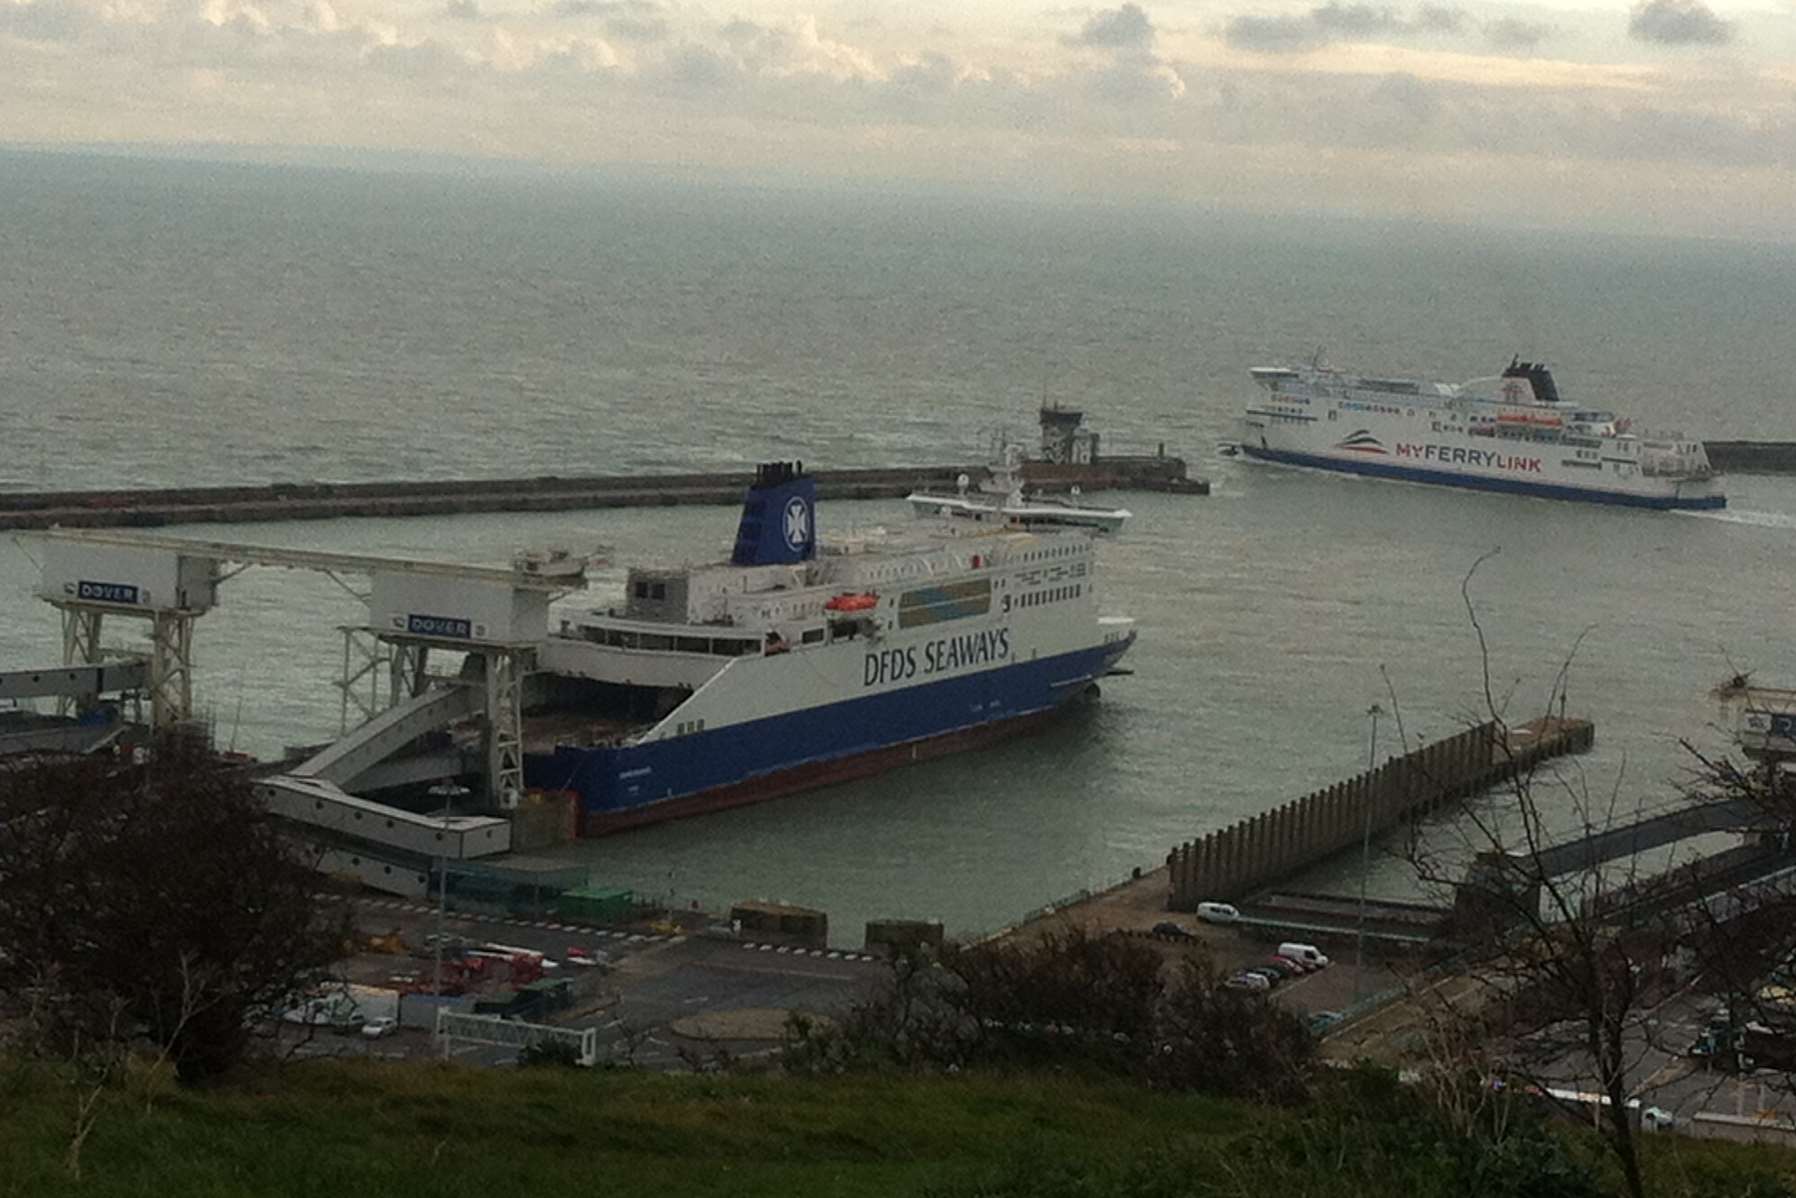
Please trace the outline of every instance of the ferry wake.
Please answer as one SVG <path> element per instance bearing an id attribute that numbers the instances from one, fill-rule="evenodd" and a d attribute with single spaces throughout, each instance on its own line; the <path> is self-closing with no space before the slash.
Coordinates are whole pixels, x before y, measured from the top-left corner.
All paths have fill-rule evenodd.
<path id="1" fill-rule="evenodd" d="M 998 523 L 936 516 L 894 532 L 879 531 L 818 543 L 814 484 L 797 463 L 763 465 L 746 498 L 730 560 L 713 565 L 629 570 L 624 607 L 568 615 L 543 646 L 526 735 L 527 785 L 576 792 L 586 836 L 731 806 L 874 773 L 983 743 L 1045 720 L 1076 698 L 1091 692 L 1135 641 L 1132 620 L 1099 615 L 1093 530 L 1030 521 L 1026 512 Z"/>
<path id="2" fill-rule="evenodd" d="M 1517 359 L 1500 376 L 1458 384 L 1353 376 L 1319 366 L 1254 368 L 1250 373 L 1264 393 L 1246 406 L 1240 452 L 1259 460 L 1417 482 L 1555 498 L 1666 509 L 1718 509 L 1727 503 L 1701 442 L 1683 437 L 1637 434 L 1614 413 L 1563 400 L 1547 365 Z"/>

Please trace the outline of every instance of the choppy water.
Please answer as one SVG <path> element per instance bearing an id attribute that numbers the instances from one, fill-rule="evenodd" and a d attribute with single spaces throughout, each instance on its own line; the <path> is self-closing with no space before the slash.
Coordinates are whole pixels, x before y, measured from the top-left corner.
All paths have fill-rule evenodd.
<path id="1" fill-rule="evenodd" d="M 1026 431 L 1042 398 L 1085 407 L 1111 449 L 1168 446 L 1218 483 L 1209 499 L 1130 495 L 1138 520 L 1105 551 L 1106 606 L 1141 620 L 1135 671 L 1054 733 L 843 787 L 576 847 L 600 879 L 712 904 L 757 895 L 825 906 L 844 941 L 871 915 L 939 915 L 958 931 L 991 927 L 1056 896 L 1155 864 L 1169 846 L 1359 768 L 1368 750 L 1367 705 L 1398 696 L 1409 732 L 1440 736 L 1478 712 L 1479 660 L 1458 588 L 1475 558 L 1497 548 L 1475 581 L 1498 693 L 1533 715 L 1574 643 L 1569 707 L 1598 721 L 1600 746 L 1575 769 L 1647 807 L 1667 801 L 1684 765 L 1678 736 L 1720 744 L 1709 686 L 1739 668 L 1796 680 L 1796 658 L 1783 631 L 1796 522 L 1796 479 L 1735 477 L 1728 512 L 1700 517 L 1606 510 L 1236 465 L 1210 456 L 1246 395 L 1245 369 L 1326 349 L 1343 367 L 1454 378 L 1490 373 L 1516 351 L 1555 362 L 1564 390 L 1700 436 L 1796 438 L 1796 353 L 1784 325 L 1796 305 L 1796 251 L 1762 247 L 877 196 L 687 190 L 584 179 L 467 180 L 0 154 L 0 486 L 21 487 L 636 471 L 732 466 L 777 455 L 840 467 L 966 458 L 996 424 Z M 226 740 L 262 752 L 336 731 L 337 625 L 358 619 L 356 603 L 321 576 L 252 570 L 198 629 L 201 698 Z M 498 562 L 523 542 L 603 540 L 625 561 L 718 555 L 734 528 L 724 508 L 203 527 L 203 536 Z M 43 664 L 58 652 L 55 614 L 29 596 L 34 574 L 24 548 L 0 544 L 0 663 Z M 824 529 L 904 518 L 897 503 L 828 506 Z M 1373 887 L 1400 890 L 1401 868 L 1385 863 Z"/>

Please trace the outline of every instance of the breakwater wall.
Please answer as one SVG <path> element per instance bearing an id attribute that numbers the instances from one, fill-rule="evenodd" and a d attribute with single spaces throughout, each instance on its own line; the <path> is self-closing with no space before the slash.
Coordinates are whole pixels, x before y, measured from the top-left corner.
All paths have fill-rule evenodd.
<path id="1" fill-rule="evenodd" d="M 171 524 L 436 515 L 492 511 L 546 511 L 699 504 L 736 505 L 754 478 L 751 472 L 685 474 L 339 483 L 319 482 L 166 489 L 0 493 L 0 529 L 151 527 Z M 1088 465 L 1026 464 L 1025 479 L 1039 490 L 1151 490 L 1207 493 L 1207 484 L 1188 478 L 1182 458 L 1154 456 L 1107 459 Z M 962 473 L 976 480 L 986 476 L 985 467 L 977 465 L 929 465 L 812 472 L 824 499 L 899 499 L 917 488 L 951 492 Z"/>
<path id="2" fill-rule="evenodd" d="M 1594 724 L 1584 720 L 1541 719 L 1504 731 L 1494 723 L 1483 724 L 1383 763 L 1376 768 L 1173 849 L 1168 858 L 1170 910 L 1191 911 L 1200 901 L 1234 900 L 1361 843 L 1368 825 L 1374 835 L 1454 798 L 1470 795 L 1526 771 L 1548 758 L 1589 748 L 1594 741 Z"/>
<path id="3" fill-rule="evenodd" d="M 1712 467 L 1718 471 L 1744 473 L 1796 473 L 1796 441 L 1707 441 L 1704 446 Z"/>

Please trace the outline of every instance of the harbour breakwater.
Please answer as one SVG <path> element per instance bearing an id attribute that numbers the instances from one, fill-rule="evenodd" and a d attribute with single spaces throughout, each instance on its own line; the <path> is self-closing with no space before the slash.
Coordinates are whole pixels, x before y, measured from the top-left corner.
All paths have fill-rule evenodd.
<path id="1" fill-rule="evenodd" d="M 1495 723 L 1486 723 L 1389 760 L 1371 770 L 1174 848 L 1168 857 L 1169 909 L 1192 912 L 1200 902 L 1238 899 L 1458 797 L 1467 796 L 1527 772 L 1550 757 L 1586 750 L 1594 743 L 1594 725 L 1587 720 L 1545 718 L 1505 730 Z"/>
<path id="2" fill-rule="evenodd" d="M 1721 472 L 1784 474 L 1796 473 L 1796 442 L 1782 441 L 1710 441 L 1704 443 L 1711 466 Z"/>
<path id="3" fill-rule="evenodd" d="M 0 493 L 0 529 L 151 527 L 174 524 L 438 515 L 499 511 L 550 511 L 701 504 L 735 505 L 755 477 L 747 471 L 684 474 L 334 483 L 316 482 L 189 488 Z M 1024 480 L 1037 491 L 1146 490 L 1208 494 L 1208 483 L 1187 476 L 1184 460 L 1164 454 L 1109 458 L 1089 464 L 1025 463 Z M 920 488 L 951 494 L 961 474 L 978 481 L 987 469 L 976 464 L 813 471 L 821 499 L 898 499 Z"/>

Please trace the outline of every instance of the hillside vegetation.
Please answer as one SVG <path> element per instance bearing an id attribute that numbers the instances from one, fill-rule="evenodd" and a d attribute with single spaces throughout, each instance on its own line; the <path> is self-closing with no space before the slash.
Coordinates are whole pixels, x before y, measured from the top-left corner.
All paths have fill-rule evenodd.
<path id="1" fill-rule="evenodd" d="M 0 1065 L 0 1193 L 40 1195 L 480 1195 L 925 1195 L 940 1198 L 1158 1196 L 1320 1198 L 1390 1194 L 1413 1198 L 1547 1198 L 1614 1193 L 1600 1147 L 1584 1131 L 1560 1125 L 1519 1129 L 1493 1148 L 1453 1134 L 1385 1077 L 1352 1074 L 1296 1110 L 1145 1089 L 1127 1083 L 1048 1072 L 937 1074 L 873 1073 L 841 1076 L 669 1075 L 548 1068 L 495 1071 L 432 1063 L 316 1062 L 261 1066 L 214 1087 L 186 1088 L 134 1078 L 105 1091 L 73 1172 L 68 1152 L 82 1091 L 69 1074 L 42 1064 Z M 1773 1198 L 1796 1179 L 1796 1153 L 1663 1136 L 1647 1147 L 1652 1193 L 1673 1198 Z"/>

